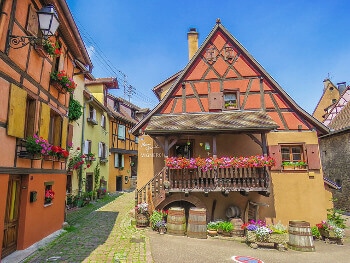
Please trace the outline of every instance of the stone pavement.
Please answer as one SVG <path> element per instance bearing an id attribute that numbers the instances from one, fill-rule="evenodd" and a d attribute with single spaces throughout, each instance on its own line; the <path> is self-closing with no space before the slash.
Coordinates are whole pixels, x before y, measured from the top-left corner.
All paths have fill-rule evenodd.
<path id="1" fill-rule="evenodd" d="M 74 225 L 75 229 L 59 236 L 44 248 L 35 247 L 36 252 L 30 256 L 22 251 L 15 252 L 16 257 L 11 255 L 2 261 L 13 263 L 22 262 L 58 262 L 62 263 L 93 262 L 116 262 L 148 263 L 152 262 L 161 263 L 206 262 L 210 263 L 225 262 L 234 262 L 232 256 L 248 256 L 260 259 L 265 263 L 285 263 L 306 262 L 310 263 L 327 262 L 345 263 L 350 261 L 350 242 L 348 237 L 344 245 L 326 244 L 321 241 L 315 241 L 316 252 L 299 252 L 291 250 L 280 252 L 275 249 L 262 248 L 256 249 L 250 248 L 236 238 L 215 238 L 201 239 L 189 238 L 184 236 L 160 235 L 149 228 L 136 228 L 131 224 L 134 205 L 134 192 L 123 194 L 108 204 L 101 202 L 100 208 L 95 211 L 96 206 L 85 207 L 75 212 L 70 213 L 68 220 Z M 22 260 L 23 256 L 27 258 Z"/>
<path id="2" fill-rule="evenodd" d="M 59 237 L 45 248 L 36 252 L 36 253 L 22 262 L 65 262 L 69 263 L 88 262 L 94 263 L 101 262 L 152 262 L 150 253 L 149 240 L 146 235 L 146 229 L 137 229 L 131 225 L 132 216 L 130 212 L 134 207 L 134 193 L 124 193 L 113 201 L 82 218 L 77 221 L 75 225 L 76 229 Z"/>

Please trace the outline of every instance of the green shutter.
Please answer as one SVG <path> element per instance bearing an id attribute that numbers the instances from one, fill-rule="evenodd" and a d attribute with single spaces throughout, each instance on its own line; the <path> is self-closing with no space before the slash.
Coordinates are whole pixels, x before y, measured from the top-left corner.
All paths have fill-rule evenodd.
<path id="1" fill-rule="evenodd" d="M 11 87 L 10 100 L 8 117 L 7 134 L 10 136 L 12 136 L 20 138 L 24 138 L 25 132 L 25 120 L 26 110 L 27 92 L 24 90 L 13 84 L 11 84 Z"/>

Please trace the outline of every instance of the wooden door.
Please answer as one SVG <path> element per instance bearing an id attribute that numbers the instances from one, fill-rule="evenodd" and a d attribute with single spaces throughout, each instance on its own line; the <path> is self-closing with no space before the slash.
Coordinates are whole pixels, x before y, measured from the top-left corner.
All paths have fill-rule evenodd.
<path id="1" fill-rule="evenodd" d="M 2 249 L 2 258 L 16 251 L 17 247 L 17 233 L 19 221 L 20 192 L 21 181 L 21 177 L 18 175 L 10 175 L 10 178 L 8 186 L 7 202 L 6 207 L 5 214 L 4 231 L 4 235 Z"/>
<path id="2" fill-rule="evenodd" d="M 117 176 L 116 179 L 116 191 L 122 191 L 122 176 Z"/>
<path id="3" fill-rule="evenodd" d="M 87 173 L 86 176 L 86 192 L 89 192 L 93 191 L 93 174 L 91 173 Z"/>

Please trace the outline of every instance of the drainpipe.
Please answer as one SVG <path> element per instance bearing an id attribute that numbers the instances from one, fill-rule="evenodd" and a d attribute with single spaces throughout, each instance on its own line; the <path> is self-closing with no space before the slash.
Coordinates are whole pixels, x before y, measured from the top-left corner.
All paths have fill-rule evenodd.
<path id="1" fill-rule="evenodd" d="M 85 121 L 85 117 L 86 105 L 93 101 L 93 96 L 90 95 L 90 96 L 89 100 L 85 101 L 84 101 L 83 105 L 82 124 L 81 144 L 81 155 L 83 154 L 84 144 L 84 139 Z M 78 196 L 81 197 L 82 189 L 82 178 L 83 172 L 82 165 L 79 170 L 79 176 L 78 187 L 79 191 Z"/>

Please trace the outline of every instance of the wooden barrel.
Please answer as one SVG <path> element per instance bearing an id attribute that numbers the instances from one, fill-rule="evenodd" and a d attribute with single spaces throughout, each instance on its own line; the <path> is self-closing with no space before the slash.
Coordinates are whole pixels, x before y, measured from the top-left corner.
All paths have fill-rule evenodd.
<path id="1" fill-rule="evenodd" d="M 289 248 L 294 250 L 306 252 L 310 252 L 315 251 L 315 248 L 313 242 L 313 238 L 310 226 L 310 223 L 309 223 L 305 221 L 289 221 L 289 231 L 288 229 L 289 237 L 289 242 L 287 243 Z"/>
<path id="2" fill-rule="evenodd" d="M 184 208 L 178 207 L 172 207 L 168 209 L 167 222 L 167 232 L 168 234 L 179 235 L 185 235 L 186 227 L 186 223 L 185 212 Z"/>
<path id="3" fill-rule="evenodd" d="M 149 225 L 149 215 L 145 213 L 146 214 L 141 213 L 136 215 L 136 226 L 139 227 L 148 227 Z"/>
<path id="4" fill-rule="evenodd" d="M 229 218 L 239 218 L 241 213 L 241 211 L 239 207 L 237 206 L 230 206 L 226 211 L 226 216 Z"/>
<path id="5" fill-rule="evenodd" d="M 207 238 L 206 214 L 206 209 L 204 208 L 198 208 L 192 207 L 194 208 L 190 208 L 189 213 L 187 231 L 187 236 L 192 238 L 196 238 L 205 239 Z"/>

